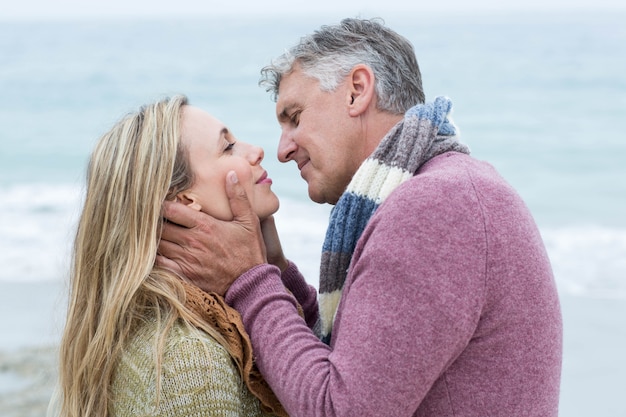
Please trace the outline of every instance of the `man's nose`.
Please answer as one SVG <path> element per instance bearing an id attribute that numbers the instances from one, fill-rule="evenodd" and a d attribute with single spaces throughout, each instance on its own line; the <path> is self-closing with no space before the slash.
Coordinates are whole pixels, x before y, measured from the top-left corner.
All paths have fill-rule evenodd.
<path id="1" fill-rule="evenodd" d="M 280 137 L 278 148 L 278 157 L 279 161 L 284 163 L 293 160 L 296 151 L 298 147 L 296 143 L 293 138 L 293 133 L 287 130 L 283 130 Z"/>

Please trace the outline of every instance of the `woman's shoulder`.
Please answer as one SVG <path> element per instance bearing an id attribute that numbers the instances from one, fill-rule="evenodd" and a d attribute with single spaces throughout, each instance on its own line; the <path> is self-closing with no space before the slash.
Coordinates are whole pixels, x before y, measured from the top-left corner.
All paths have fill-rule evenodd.
<path id="1" fill-rule="evenodd" d="M 241 384 L 240 374 L 228 351 L 216 340 L 204 331 L 187 325 L 179 320 L 172 327 L 165 341 L 162 366 L 164 377 L 170 376 L 176 378 L 178 374 L 196 375 L 199 379 L 212 378 L 218 381 L 228 382 L 229 385 L 237 386 Z"/>
<path id="2" fill-rule="evenodd" d="M 187 325 L 180 320 L 174 323 L 164 340 L 160 368 L 160 400 L 155 406 L 155 398 L 157 373 L 156 350 L 159 326 L 155 320 L 147 320 L 139 326 L 133 335 L 120 359 L 113 383 L 113 393 L 118 407 L 124 408 L 132 403 L 132 409 L 140 408 L 155 415 L 165 415 L 169 416 L 188 415 L 208 416 L 228 414 L 228 410 L 239 415 L 260 415 L 260 406 L 257 399 L 252 396 L 245 386 L 237 368 L 227 351 L 218 342 L 205 332 Z M 115 415 L 128 415 L 122 412 Z M 145 407 L 155 407 L 150 410 Z"/>
<path id="3" fill-rule="evenodd" d="M 188 325 L 181 320 L 176 320 L 167 333 L 162 343 L 162 354 L 161 365 L 164 371 L 183 368 L 187 366 L 196 367 L 201 366 L 205 368 L 220 366 L 237 371 L 226 349 L 216 340 L 204 331 Z M 156 347 L 159 343 L 160 324 L 153 318 L 148 318 L 135 329 L 122 354 L 122 360 L 130 360 L 141 368 L 144 363 L 149 368 L 155 367 Z"/>
<path id="4" fill-rule="evenodd" d="M 202 330 L 186 324 L 181 320 L 177 320 L 173 325 L 166 339 L 165 349 L 164 353 L 166 357 L 186 352 L 192 352 L 201 351 L 212 357 L 222 357 L 230 358 L 227 351 L 218 341 Z"/>

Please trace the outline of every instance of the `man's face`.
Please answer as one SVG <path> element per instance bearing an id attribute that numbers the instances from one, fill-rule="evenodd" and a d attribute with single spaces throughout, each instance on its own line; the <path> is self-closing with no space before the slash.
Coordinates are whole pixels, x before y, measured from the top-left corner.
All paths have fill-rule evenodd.
<path id="1" fill-rule="evenodd" d="M 309 196 L 314 202 L 335 204 L 343 192 L 364 158 L 361 151 L 360 134 L 361 130 L 358 118 L 351 117 L 348 113 L 351 98 L 346 79 L 334 91 L 326 92 L 320 90 L 318 81 L 305 75 L 296 65 L 295 70 L 281 79 L 276 107 L 277 116 L 282 132 L 278 148 L 278 157 L 281 162 L 295 161 L 303 179 L 308 183 Z"/>

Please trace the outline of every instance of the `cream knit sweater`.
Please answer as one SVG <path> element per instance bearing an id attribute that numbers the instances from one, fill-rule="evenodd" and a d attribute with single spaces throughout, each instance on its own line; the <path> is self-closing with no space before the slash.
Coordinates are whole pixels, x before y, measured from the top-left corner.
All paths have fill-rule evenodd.
<path id="1" fill-rule="evenodd" d="M 229 417 L 242 416 L 268 416 L 261 410 L 259 400 L 251 394 L 242 380 L 237 368 L 224 348 L 216 341 L 204 332 L 191 330 L 179 321 L 174 325 L 167 338 L 162 362 L 160 402 L 156 404 L 156 372 L 153 350 L 156 333 L 156 321 L 150 321 L 144 325 L 133 335 L 116 368 L 112 382 L 110 408 L 110 417 L 151 416 L 194 416 L 198 417 L 211 416 Z"/>

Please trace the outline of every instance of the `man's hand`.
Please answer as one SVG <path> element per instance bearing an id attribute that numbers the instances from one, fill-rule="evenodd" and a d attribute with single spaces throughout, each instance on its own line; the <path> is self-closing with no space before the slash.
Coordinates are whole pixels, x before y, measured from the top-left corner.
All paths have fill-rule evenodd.
<path id="1" fill-rule="evenodd" d="M 234 280 L 253 267 L 266 262 L 265 248 L 258 218 L 253 212 L 244 189 L 238 181 L 235 172 L 231 171 L 227 174 L 226 189 L 234 219 L 230 221 L 220 221 L 204 213 L 199 212 L 179 203 L 165 202 L 163 207 L 164 217 L 170 222 L 165 222 L 157 256 L 157 264 L 183 276 L 205 291 L 224 295 Z"/>

